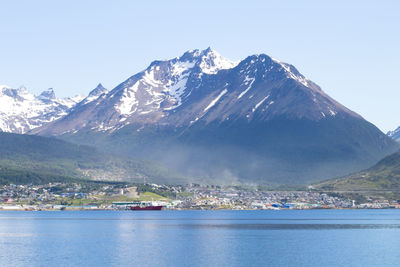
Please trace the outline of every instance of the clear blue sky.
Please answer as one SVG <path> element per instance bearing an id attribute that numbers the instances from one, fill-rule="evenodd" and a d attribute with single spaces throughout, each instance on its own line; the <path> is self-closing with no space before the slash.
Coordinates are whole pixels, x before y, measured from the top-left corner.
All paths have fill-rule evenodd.
<path id="1" fill-rule="evenodd" d="M 398 81 L 400 69 L 400 1 L 228 1 L 72 1 L 0 1 L 1 20 L 0 25 L 0 83 L 16 87 L 24 85 L 35 94 L 52 86 L 60 97 L 70 96 L 80 93 L 86 94 L 100 82 L 110 90 L 130 76 L 143 69 L 153 60 L 173 58 L 190 49 L 212 47 L 224 56 L 234 60 L 242 59 L 251 54 L 264 53 L 294 65 L 306 76 L 321 86 L 329 95 L 366 118 L 385 132 L 400 125 L 400 86 Z"/>

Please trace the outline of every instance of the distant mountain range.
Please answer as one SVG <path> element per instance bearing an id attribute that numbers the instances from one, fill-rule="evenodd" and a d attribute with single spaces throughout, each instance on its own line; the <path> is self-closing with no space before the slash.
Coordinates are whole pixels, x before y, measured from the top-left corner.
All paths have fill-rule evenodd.
<path id="1" fill-rule="evenodd" d="M 0 130 L 4 132 L 21 133 L 25 133 L 32 129 L 39 127 L 45 124 L 58 119 L 68 114 L 68 110 L 73 107 L 83 99 L 80 95 L 72 98 L 66 98 L 62 99 L 56 98 L 54 91 L 51 88 L 42 92 L 38 97 L 31 94 L 23 87 L 16 89 L 6 86 L 0 86 Z"/>
<path id="2" fill-rule="evenodd" d="M 92 145 L 103 151 L 159 161 L 176 171 L 200 180 L 214 181 L 218 183 L 244 182 L 249 183 L 278 183 L 299 184 L 326 179 L 357 171 L 372 165 L 385 156 L 399 150 L 399 145 L 357 114 L 331 98 L 317 85 L 303 76 L 295 67 L 263 54 L 250 56 L 239 62 L 230 61 L 209 48 L 204 50 L 191 50 L 174 59 L 152 62 L 148 68 L 132 76 L 109 92 L 100 85 L 84 99 L 64 108 L 62 112 L 36 124 L 30 123 L 23 132 L 48 136 L 56 136 L 79 144 Z M 5 117 L 3 131 L 15 132 L 14 122 Z"/>

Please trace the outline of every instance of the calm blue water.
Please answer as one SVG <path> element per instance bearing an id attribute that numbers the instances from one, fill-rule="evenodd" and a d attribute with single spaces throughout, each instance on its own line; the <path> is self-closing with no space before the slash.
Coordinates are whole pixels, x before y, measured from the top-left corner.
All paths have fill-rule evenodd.
<path id="1" fill-rule="evenodd" d="M 0 212 L 0 266 L 400 266 L 400 210 L 326 210 L 288 211 L 189 211 L 133 212 L 97 211 L 75 212 L 71 211 L 59 212 Z"/>

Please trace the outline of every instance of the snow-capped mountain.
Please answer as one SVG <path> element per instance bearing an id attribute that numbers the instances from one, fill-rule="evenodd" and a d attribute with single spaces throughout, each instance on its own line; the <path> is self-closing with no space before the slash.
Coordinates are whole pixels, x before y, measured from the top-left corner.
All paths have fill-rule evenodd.
<path id="1" fill-rule="evenodd" d="M 388 132 L 387 135 L 392 138 L 398 142 L 400 142 L 400 127 L 396 128 L 395 130 L 391 131 Z"/>
<path id="2" fill-rule="evenodd" d="M 185 53 L 181 56 L 170 60 L 152 62 L 147 69 L 131 77 L 110 92 L 102 91 L 101 97 L 96 96 L 95 100 L 85 101 L 63 119 L 41 129 L 42 133 L 58 135 L 78 131 L 85 128 L 96 131 L 114 131 L 132 124 L 152 124 L 169 125 L 174 127 L 189 126 L 199 122 L 209 123 L 213 121 L 235 120 L 242 119 L 249 121 L 256 119 L 268 120 L 281 115 L 318 120 L 329 117 L 348 115 L 360 117 L 329 97 L 315 84 L 299 73 L 294 66 L 281 62 L 266 55 L 257 55 L 251 56 L 240 62 L 233 62 L 223 57 L 212 49 L 201 50 L 192 50 Z"/>
<path id="3" fill-rule="evenodd" d="M 148 68 L 132 76 L 109 92 L 101 90 L 92 101 L 84 100 L 71 109 L 68 115 L 34 130 L 30 133 L 45 135 L 55 135 L 73 142 L 93 145 L 110 152 L 161 161 L 176 171 L 193 176 L 229 182 L 240 181 L 270 183 L 301 183 L 320 180 L 354 172 L 370 166 L 383 157 L 396 151 L 399 146 L 374 126 L 330 97 L 317 85 L 305 77 L 293 66 L 263 54 L 250 56 L 239 62 L 230 61 L 209 48 L 205 50 L 191 50 L 176 58 L 152 62 Z"/>
<path id="4" fill-rule="evenodd" d="M 25 87 L 14 89 L 8 86 L 0 86 L 0 131 L 18 133 L 24 133 L 35 128 L 58 119 L 68 114 L 68 110 L 73 107 L 83 99 L 79 96 L 60 99 L 55 97 L 55 94 L 52 88 L 44 91 L 38 96 L 35 96 L 27 91 Z"/>

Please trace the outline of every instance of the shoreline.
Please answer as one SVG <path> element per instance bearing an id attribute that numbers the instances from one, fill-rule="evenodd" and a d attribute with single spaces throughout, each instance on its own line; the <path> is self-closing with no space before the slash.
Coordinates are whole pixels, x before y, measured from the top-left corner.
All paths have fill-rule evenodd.
<path id="1" fill-rule="evenodd" d="M 181 209 L 183 208 L 177 209 L 164 209 L 160 210 L 161 212 L 170 211 L 285 211 L 294 210 L 298 211 L 317 210 L 400 210 L 400 208 L 388 207 L 383 208 L 308 208 L 304 209 L 294 208 L 290 209 L 286 208 L 278 209 Z M 96 208 L 79 208 L 69 207 L 71 208 L 59 209 L 27 209 L 23 208 L 17 209 L 0 209 L 0 212 L 7 212 L 11 211 L 13 212 L 17 211 L 24 212 L 29 212 L 33 211 L 37 212 L 44 211 L 57 211 L 61 212 L 76 211 L 115 211 L 122 212 L 120 211 L 139 212 L 137 211 L 132 211 L 128 209 L 118 209 Z M 147 210 L 143 212 L 148 212 Z M 153 212 L 155 211 L 150 211 Z"/>

